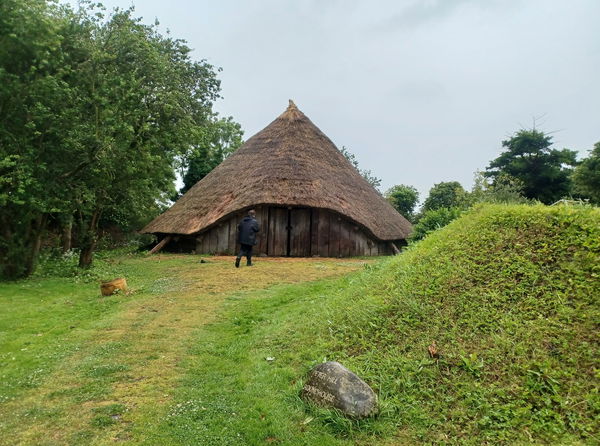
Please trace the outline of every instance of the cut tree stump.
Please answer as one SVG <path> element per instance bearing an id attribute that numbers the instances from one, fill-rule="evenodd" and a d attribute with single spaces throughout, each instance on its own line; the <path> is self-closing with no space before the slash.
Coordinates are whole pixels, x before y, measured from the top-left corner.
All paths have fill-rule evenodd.
<path id="1" fill-rule="evenodd" d="M 100 287 L 101 289 L 101 294 L 104 296 L 109 296 L 115 293 L 115 291 L 120 290 L 124 292 L 127 291 L 127 284 L 125 278 L 118 278 L 113 280 L 102 283 Z"/>

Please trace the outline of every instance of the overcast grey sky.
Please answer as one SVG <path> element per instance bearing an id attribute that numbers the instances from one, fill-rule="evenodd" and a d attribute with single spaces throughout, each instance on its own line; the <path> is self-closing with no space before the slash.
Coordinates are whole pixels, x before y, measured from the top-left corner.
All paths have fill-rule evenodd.
<path id="1" fill-rule="evenodd" d="M 457 180 L 469 189 L 475 170 L 482 169 L 501 152 L 501 141 L 521 127 L 531 127 L 533 116 L 545 116 L 537 122 L 540 129 L 554 132 L 555 147 L 579 150 L 583 157 L 600 138 L 600 0 L 392 0 L 388 1 L 318 0 L 193 1 L 189 0 L 105 0 L 105 6 L 136 6 L 136 14 L 149 24 L 158 18 L 164 31 L 168 28 L 173 36 L 187 40 L 196 59 L 204 59 L 221 68 L 222 99 L 215 108 L 223 116 L 231 116 L 243 126 L 246 139 L 265 127 L 286 108 L 288 99 L 293 99 L 301 110 L 339 146 L 346 146 L 358 159 L 362 168 L 369 169 L 383 180 L 382 189 L 401 183 L 416 186 L 423 198 L 435 182 Z"/>

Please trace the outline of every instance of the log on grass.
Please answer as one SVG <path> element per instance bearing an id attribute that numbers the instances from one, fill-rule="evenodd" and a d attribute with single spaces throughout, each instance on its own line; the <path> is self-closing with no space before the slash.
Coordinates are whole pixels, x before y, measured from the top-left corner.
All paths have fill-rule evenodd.
<path id="1" fill-rule="evenodd" d="M 171 241 L 172 237 L 173 236 L 169 235 L 164 238 L 153 248 L 149 251 L 149 254 L 153 254 L 161 250 L 165 245 Z"/>

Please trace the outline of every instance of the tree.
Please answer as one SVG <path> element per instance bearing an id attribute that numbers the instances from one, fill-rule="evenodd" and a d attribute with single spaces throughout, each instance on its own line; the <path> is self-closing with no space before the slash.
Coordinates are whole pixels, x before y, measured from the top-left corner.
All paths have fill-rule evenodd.
<path id="1" fill-rule="evenodd" d="M 218 96 L 219 84 L 212 66 L 203 61 L 195 62 L 189 58 L 190 50 L 183 41 L 164 37 L 157 32 L 155 26 L 147 26 L 133 18 L 130 10 L 116 10 L 108 20 L 104 22 L 80 11 L 81 22 L 91 38 L 85 39 L 79 49 L 81 56 L 78 74 L 74 79 L 77 89 L 82 119 L 79 126 L 73 129 L 74 139 L 86 142 L 75 155 L 79 157 L 75 170 L 83 166 L 70 180 L 81 185 L 75 199 L 81 252 L 79 265 L 84 268 L 90 265 L 97 238 L 98 224 L 103 213 L 126 207 L 132 216 L 138 211 L 155 206 L 156 200 L 173 194 L 175 160 L 190 149 L 190 142 L 207 124 L 212 116 L 211 105 Z"/>
<path id="2" fill-rule="evenodd" d="M 468 203 L 468 194 L 459 182 L 455 181 L 443 182 L 435 184 L 430 190 L 428 196 L 425 200 L 422 208 L 423 212 L 443 208 L 465 207 Z"/>
<path id="3" fill-rule="evenodd" d="M 419 199 L 419 193 L 413 186 L 403 185 L 395 185 L 386 191 L 385 197 L 396 210 L 410 221 L 413 221 L 414 217 L 414 211 Z"/>
<path id="4" fill-rule="evenodd" d="M 63 71 L 69 63 L 62 47 L 67 33 L 67 24 L 58 7 L 41 0 L 6 0 L 0 3 L 0 238 L 0 276 L 15 278 L 29 274 L 34 270 L 49 214 L 63 207 L 65 201 L 60 194 L 63 185 L 55 173 L 68 159 L 66 146 L 62 145 L 61 136 L 75 115 L 74 111 L 64 106 L 70 99 L 71 89 L 63 80 Z"/>
<path id="5" fill-rule="evenodd" d="M 184 184 L 180 191 L 181 195 L 187 191 L 216 167 L 225 159 L 239 148 L 242 144 L 243 131 L 238 123 L 234 122 L 232 118 L 228 117 L 214 120 L 207 126 L 203 130 L 199 136 L 198 140 L 194 143 L 193 148 L 187 159 L 187 167 L 183 179 Z"/>
<path id="6" fill-rule="evenodd" d="M 193 62 L 185 42 L 160 35 L 154 26 L 147 26 L 132 17 L 132 10 L 116 10 L 106 19 L 97 4 L 74 11 L 67 6 L 56 6 L 41 0 L 8 0 L 0 4 L 0 129 L 0 200 L 3 205 L 0 224 L 0 276 L 21 277 L 33 271 L 48 218 L 67 221 L 74 215 L 81 249 L 80 267 L 90 266 L 96 243 L 98 226 L 103 215 L 119 216 L 121 220 L 139 219 L 144 214 L 155 212 L 160 201 L 174 194 L 175 163 L 192 149 L 190 142 L 213 120 L 212 103 L 218 97 L 219 85 L 215 69 L 205 61 Z"/>
<path id="7" fill-rule="evenodd" d="M 476 171 L 474 179 L 474 184 L 470 193 L 468 193 L 468 201 L 470 205 L 483 202 L 490 203 L 510 203 L 515 204 L 520 203 L 524 203 L 528 201 L 522 194 L 523 186 L 517 179 L 507 176 L 499 176 L 494 183 L 480 171 Z"/>
<path id="8" fill-rule="evenodd" d="M 600 206 L 600 142 L 597 142 L 587 158 L 582 161 L 575 169 L 573 174 L 574 190 L 574 194 L 577 196 L 588 199 L 593 203 Z"/>
<path id="9" fill-rule="evenodd" d="M 363 170 L 359 168 L 359 163 L 354 154 L 349 151 L 344 145 L 340 150 L 342 154 L 354 167 L 368 183 L 372 186 L 379 192 L 379 188 L 382 180 L 374 175 L 371 170 Z"/>
<path id="10" fill-rule="evenodd" d="M 495 183 L 503 176 L 515 178 L 523 185 L 523 195 L 530 199 L 536 199 L 546 204 L 550 204 L 571 193 L 571 175 L 572 169 L 576 164 L 576 152 L 566 149 L 560 150 L 552 149 L 552 137 L 534 128 L 520 130 L 507 140 L 502 141 L 502 145 L 506 150 L 487 167 L 485 175 Z"/>

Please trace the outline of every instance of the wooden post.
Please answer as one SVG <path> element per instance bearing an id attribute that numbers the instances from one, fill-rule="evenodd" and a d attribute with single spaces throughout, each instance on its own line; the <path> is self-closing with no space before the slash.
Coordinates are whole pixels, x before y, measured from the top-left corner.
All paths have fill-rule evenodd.
<path id="1" fill-rule="evenodd" d="M 153 248 L 149 251 L 149 255 L 154 254 L 160 251 L 165 245 L 171 241 L 172 237 L 173 236 L 169 235 L 164 238 Z"/>
<path id="2" fill-rule="evenodd" d="M 397 247 L 393 242 L 390 242 L 390 245 L 394 254 L 395 255 L 396 255 L 400 254 L 400 250 Z"/>

